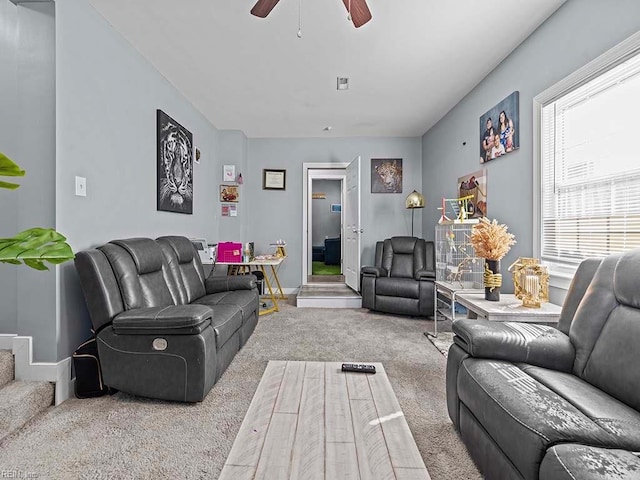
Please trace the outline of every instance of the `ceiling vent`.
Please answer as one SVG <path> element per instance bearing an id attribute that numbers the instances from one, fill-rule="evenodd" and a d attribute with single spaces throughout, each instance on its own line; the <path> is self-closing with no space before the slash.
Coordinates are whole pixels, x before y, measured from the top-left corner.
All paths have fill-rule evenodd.
<path id="1" fill-rule="evenodd" d="M 349 88 L 349 79 L 346 77 L 337 77 L 337 90 L 348 90 Z"/>

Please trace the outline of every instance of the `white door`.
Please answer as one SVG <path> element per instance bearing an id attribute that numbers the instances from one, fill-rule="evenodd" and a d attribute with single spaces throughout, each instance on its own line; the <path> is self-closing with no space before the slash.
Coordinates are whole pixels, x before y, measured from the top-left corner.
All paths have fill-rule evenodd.
<path id="1" fill-rule="evenodd" d="M 360 238 L 362 233 L 361 224 L 360 185 L 360 158 L 359 156 L 346 167 L 346 197 L 344 213 L 344 232 L 343 237 L 345 241 L 343 272 L 345 276 L 345 283 L 355 291 L 359 291 L 360 283 L 360 267 L 361 255 L 360 246 L 361 242 Z"/>

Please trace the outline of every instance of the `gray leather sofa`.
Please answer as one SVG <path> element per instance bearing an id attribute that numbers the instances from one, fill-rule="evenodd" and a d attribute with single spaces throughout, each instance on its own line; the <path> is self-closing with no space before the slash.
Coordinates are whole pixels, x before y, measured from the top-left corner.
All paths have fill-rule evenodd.
<path id="1" fill-rule="evenodd" d="M 389 313 L 426 317 L 434 314 L 435 251 L 433 242 L 413 237 L 393 237 L 376 243 L 375 260 L 375 266 L 366 266 L 361 269 L 362 280 L 361 282 L 362 306 L 369 309 Z"/>
<path id="2" fill-rule="evenodd" d="M 487 479 L 567 480 L 588 479 L 640 479 L 640 473 L 640 347 L 640 249 L 628 253 L 582 263 L 568 292 L 557 329 L 549 326 L 477 320 L 460 320 L 453 323 L 454 343 L 449 351 L 447 367 L 447 399 L 449 415 L 472 457 Z"/>
<path id="3" fill-rule="evenodd" d="M 186 237 L 168 236 L 156 239 L 138 238 L 112 241 L 98 248 L 76 253 L 75 263 L 97 340 L 104 384 L 127 393 L 159 399 L 193 402 L 202 401 L 255 329 L 258 317 L 259 300 L 254 276 L 205 276 L 199 255 Z"/>

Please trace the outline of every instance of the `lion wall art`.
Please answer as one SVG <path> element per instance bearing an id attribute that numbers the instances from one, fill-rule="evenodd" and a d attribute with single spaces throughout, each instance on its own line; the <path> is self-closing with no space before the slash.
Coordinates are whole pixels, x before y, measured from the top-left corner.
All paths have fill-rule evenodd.
<path id="1" fill-rule="evenodd" d="M 192 214 L 193 202 L 193 138 L 191 133 L 165 113 L 158 109 L 157 114 L 157 210 L 188 214 Z"/>

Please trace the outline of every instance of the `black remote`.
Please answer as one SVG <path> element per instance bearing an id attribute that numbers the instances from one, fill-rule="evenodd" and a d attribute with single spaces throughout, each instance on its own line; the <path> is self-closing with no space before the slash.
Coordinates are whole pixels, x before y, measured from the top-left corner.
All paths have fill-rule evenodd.
<path id="1" fill-rule="evenodd" d="M 356 364 L 347 363 L 343 363 L 341 369 L 344 372 L 350 372 L 369 373 L 374 374 L 376 373 L 376 369 L 374 365 Z"/>

